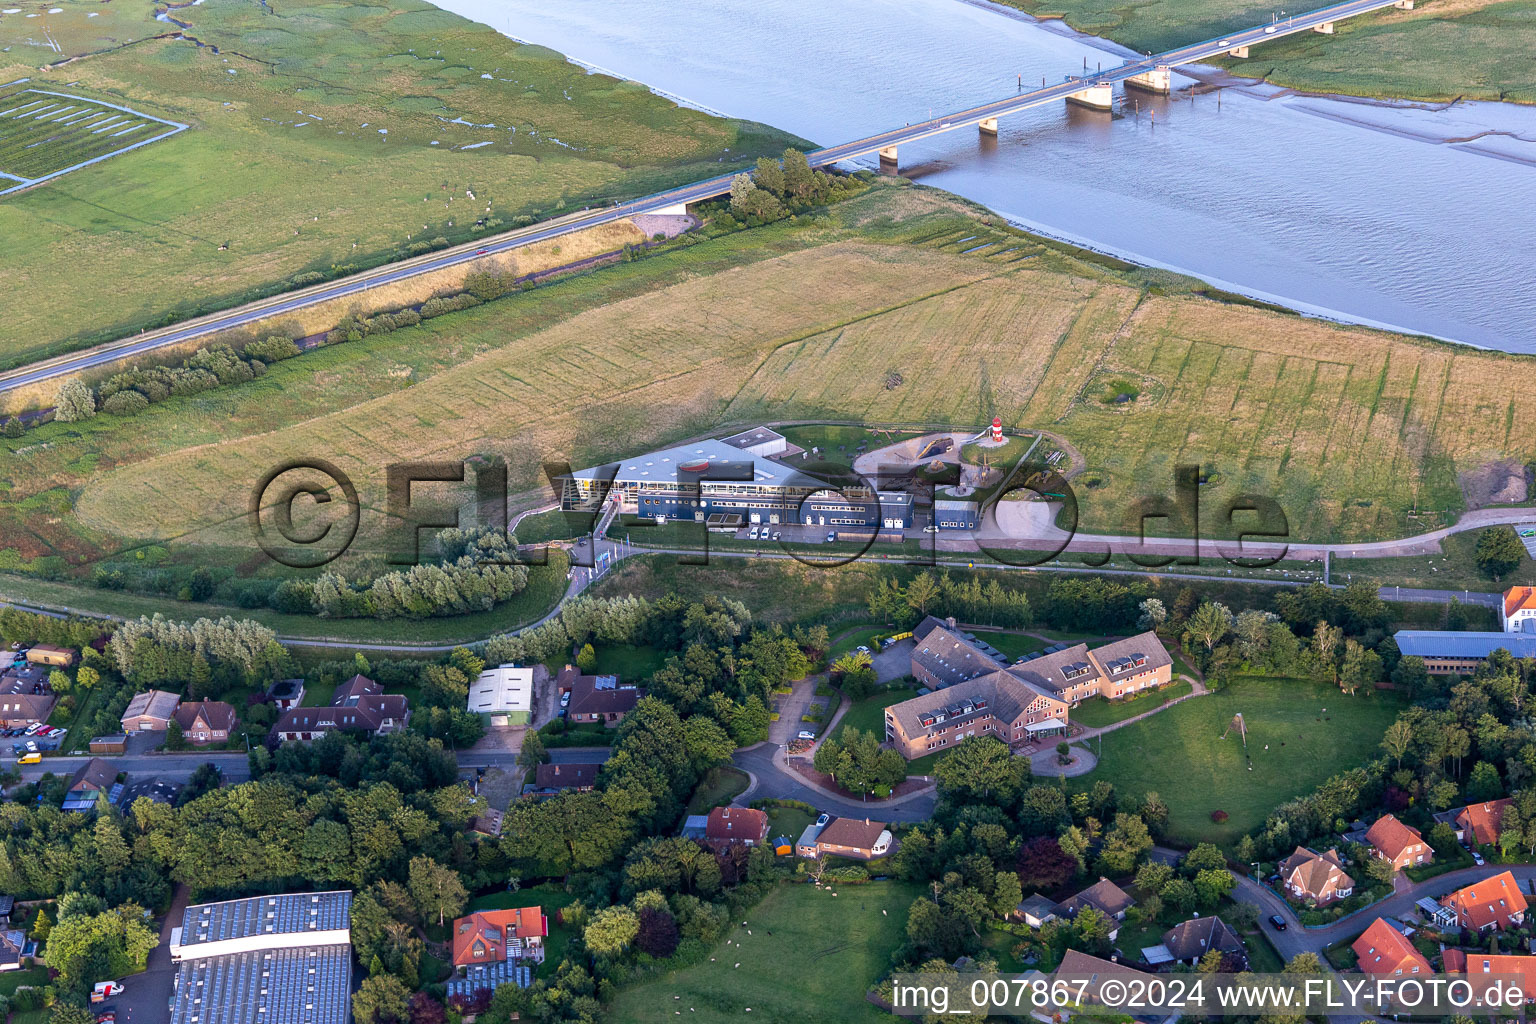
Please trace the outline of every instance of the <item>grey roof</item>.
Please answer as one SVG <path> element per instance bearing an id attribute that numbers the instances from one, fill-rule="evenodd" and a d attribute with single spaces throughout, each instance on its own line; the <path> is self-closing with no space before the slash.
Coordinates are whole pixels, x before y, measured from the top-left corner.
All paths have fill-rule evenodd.
<path id="1" fill-rule="evenodd" d="M 1121 888 L 1106 878 L 1101 878 L 1098 882 L 1076 894 L 1062 904 L 1062 909 L 1067 915 L 1074 916 L 1085 906 L 1090 906 L 1110 916 L 1115 916 L 1123 913 L 1134 904 L 1134 900 Z"/>
<path id="2" fill-rule="evenodd" d="M 154 778 L 150 778 L 141 781 L 129 783 L 123 791 L 119 803 L 124 810 L 130 809 L 134 801 L 142 797 L 158 803 L 173 805 L 184 787 L 180 784 Z"/>
<path id="3" fill-rule="evenodd" d="M 1052 653 L 1046 653 L 1009 669 L 1012 674 L 1051 693 L 1096 680 L 1099 676 L 1098 670 L 1088 656 L 1088 646 L 1080 643 Z"/>
<path id="4" fill-rule="evenodd" d="M 935 499 L 932 504 L 936 511 L 976 511 L 979 507 L 977 501 L 954 499 Z"/>
<path id="5" fill-rule="evenodd" d="M 948 687 L 998 670 L 997 662 L 973 644 L 940 623 L 931 627 L 916 643 L 911 659 L 914 666 L 920 666 L 935 678 L 940 686 Z"/>
<path id="6" fill-rule="evenodd" d="M 202 958 L 187 956 L 178 966 L 170 1024 L 280 1024 L 345 1024 L 350 1018 L 351 974 L 351 947 L 347 943 L 321 946 L 267 949 Z"/>
<path id="7" fill-rule="evenodd" d="M 1137 674 L 1173 665 L 1172 659 L 1155 632 L 1150 631 L 1097 647 L 1091 652 L 1094 660 L 1102 667 L 1107 678 L 1112 680 L 1130 674 Z M 1139 658 L 1142 664 L 1136 663 Z"/>
<path id="8" fill-rule="evenodd" d="M 112 763 L 100 758 L 93 757 L 77 769 L 68 784 L 67 790 L 71 793 L 79 793 L 105 791 L 109 790 L 115 781 L 119 770 Z"/>
<path id="9" fill-rule="evenodd" d="M 1403 656 L 1467 658 L 1486 658 L 1495 650 L 1503 648 L 1516 658 L 1536 657 L 1536 635 L 1520 633 L 1455 631 L 1428 631 L 1402 630 L 1393 635 Z"/>
<path id="10" fill-rule="evenodd" d="M 704 440 L 643 455 L 619 462 L 572 472 L 572 480 L 602 480 L 612 471 L 613 484 L 622 486 L 640 483 L 677 483 L 680 478 L 696 479 L 698 474 L 680 473 L 680 466 L 707 463 L 710 480 L 744 482 L 749 481 L 769 485 L 818 487 L 822 484 L 782 464 L 758 457 L 718 440 Z"/>
<path id="11" fill-rule="evenodd" d="M 743 449 L 774 441 L 783 441 L 787 443 L 787 439 L 781 434 L 767 427 L 755 427 L 719 440 L 720 442 L 738 449 Z"/>
<path id="12" fill-rule="evenodd" d="M 1036 893 L 1017 903 L 1015 913 L 1021 917 L 1026 915 L 1035 917 L 1042 920 L 1047 920 L 1054 916 L 1059 908 L 1056 902 L 1041 894 Z"/>
<path id="13" fill-rule="evenodd" d="M 814 847 L 821 832 L 824 826 L 819 826 L 813 821 L 805 827 L 797 841 L 797 847 Z"/>
<path id="14" fill-rule="evenodd" d="M 213 903 L 188 906 L 183 913 L 181 943 L 184 950 L 199 943 L 257 936 L 273 933 L 294 933 L 315 930 L 325 931 L 349 928 L 352 894 L 349 890 L 316 893 L 300 893 L 253 897 Z"/>
<path id="15" fill-rule="evenodd" d="M 1162 943 L 1176 959 L 1185 960 L 1202 957 L 1210 949 L 1237 952 L 1246 952 L 1241 940 L 1218 916 L 1186 920 L 1165 933 Z"/>
<path id="16" fill-rule="evenodd" d="M 1037 696 L 1044 696 L 1054 700 L 1054 696 L 1000 670 L 995 670 L 987 675 L 933 691 L 894 705 L 887 709 L 901 724 L 907 737 L 923 736 L 930 730 L 984 717 L 990 715 L 1005 723 L 1012 723 Z M 934 722 L 924 723 L 924 716 L 933 716 Z M 939 713 L 944 715 L 943 721 L 938 720 Z"/>

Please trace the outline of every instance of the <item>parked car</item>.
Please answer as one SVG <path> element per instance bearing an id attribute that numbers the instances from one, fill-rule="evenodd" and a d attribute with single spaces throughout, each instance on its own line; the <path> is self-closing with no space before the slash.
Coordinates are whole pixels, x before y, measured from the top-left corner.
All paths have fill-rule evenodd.
<path id="1" fill-rule="evenodd" d="M 898 641 L 893 637 L 886 637 L 881 642 L 881 648 L 888 648 L 893 645 Z"/>
<path id="2" fill-rule="evenodd" d="M 940 528 L 936 525 L 928 525 L 923 528 L 923 533 L 936 534 L 940 532 Z"/>
<path id="3" fill-rule="evenodd" d="M 870 647 L 866 645 L 860 645 L 855 649 L 857 653 L 869 654 L 873 653 Z"/>
<path id="4" fill-rule="evenodd" d="M 830 532 L 826 535 L 826 539 L 829 543 L 835 541 L 836 537 L 835 532 Z"/>
<path id="5" fill-rule="evenodd" d="M 750 528 L 748 535 L 748 539 L 753 540 L 757 540 L 759 537 L 759 528 L 755 526 Z"/>
<path id="6" fill-rule="evenodd" d="M 95 984 L 90 997 L 92 1003 L 99 1003 L 108 998 L 121 994 L 124 990 L 122 983 L 117 981 L 103 981 Z"/>
<path id="7" fill-rule="evenodd" d="M 815 740 L 815 733 L 808 730 L 802 730 L 797 734 L 797 738 L 803 740 Z"/>
<path id="8" fill-rule="evenodd" d="M 1283 931 L 1287 930 L 1287 922 L 1278 914 L 1270 915 L 1269 922 L 1274 929 L 1278 931 Z"/>
<path id="9" fill-rule="evenodd" d="M 99 1014 L 96 1018 L 96 1024 L 116 1024 L 116 1017 L 114 1011 L 109 1011 Z"/>
<path id="10" fill-rule="evenodd" d="M 24 765 L 37 764 L 41 762 L 41 757 L 40 753 L 33 752 L 31 753 L 25 753 L 18 757 L 16 763 L 19 765 Z"/>
<path id="11" fill-rule="evenodd" d="M 1484 858 L 1479 851 L 1473 851 L 1471 855 L 1475 865 L 1481 866 L 1485 864 Z"/>
<path id="12" fill-rule="evenodd" d="M 827 813 L 821 813 L 816 820 L 816 827 L 821 828 L 826 826 L 830 820 L 830 815 Z"/>
<path id="13" fill-rule="evenodd" d="M 562 709 L 568 707 L 571 697 L 571 691 L 567 691 L 562 693 L 560 699 L 560 706 Z"/>
<path id="14" fill-rule="evenodd" d="M 34 735 L 43 727 L 43 723 L 33 723 L 25 728 L 24 734 L 29 736 Z"/>

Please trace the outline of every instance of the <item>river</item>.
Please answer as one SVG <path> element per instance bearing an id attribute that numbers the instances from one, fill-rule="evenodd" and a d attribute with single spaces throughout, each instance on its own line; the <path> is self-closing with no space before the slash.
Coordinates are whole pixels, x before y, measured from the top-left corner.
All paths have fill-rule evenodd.
<path id="1" fill-rule="evenodd" d="M 1536 109 L 1506 103 L 1394 104 L 1302 96 L 1258 84 L 1190 97 L 1191 78 L 1176 74 L 1173 99 L 1131 93 L 1122 116 L 1054 105 L 1006 118 L 996 141 L 962 130 L 900 150 L 902 174 L 982 203 L 1026 227 L 1142 263 L 1184 271 L 1224 288 L 1318 315 L 1511 351 L 1536 351 Z M 1006 9 L 964 0 L 570 0 L 438 0 L 439 6 L 709 111 L 770 124 L 825 146 L 1008 95 L 1019 87 L 1117 61 L 1130 51 Z"/>

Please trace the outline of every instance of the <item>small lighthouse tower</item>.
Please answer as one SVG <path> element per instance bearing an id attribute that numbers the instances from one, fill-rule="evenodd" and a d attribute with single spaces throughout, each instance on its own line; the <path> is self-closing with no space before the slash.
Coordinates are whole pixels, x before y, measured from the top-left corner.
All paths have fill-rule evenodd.
<path id="1" fill-rule="evenodd" d="M 1002 425 L 1000 417 L 994 417 L 991 427 L 991 438 L 994 443 L 1001 443 L 1004 439 Z"/>

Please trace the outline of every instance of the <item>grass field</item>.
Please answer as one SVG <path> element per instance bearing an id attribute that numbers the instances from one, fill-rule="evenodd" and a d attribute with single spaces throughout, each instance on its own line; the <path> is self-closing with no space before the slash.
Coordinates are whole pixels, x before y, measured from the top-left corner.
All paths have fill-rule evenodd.
<path id="1" fill-rule="evenodd" d="M 634 1024 L 675 1020 L 677 1014 L 700 1024 L 742 1020 L 750 1006 L 750 1020 L 781 1021 L 821 1020 L 847 1022 L 888 1020 L 890 1015 L 865 1002 L 865 991 L 889 970 L 889 956 L 900 943 L 907 911 L 920 889 L 893 881 L 828 890 L 802 884 L 780 886 L 746 917 L 747 927 L 734 927 L 712 954 L 715 958 L 620 992 L 609 1008 L 612 1018 Z"/>
<path id="2" fill-rule="evenodd" d="M 917 687 L 896 687 L 880 691 L 860 701 L 854 702 L 843 716 L 833 737 L 838 737 L 844 730 L 855 729 L 872 733 L 883 740 L 885 733 L 884 709 L 890 706 L 917 696 Z"/>
<path id="3" fill-rule="evenodd" d="M 1421 0 L 1414 11 L 1382 11 L 1338 22 L 1332 36 L 1304 34 L 1255 47 L 1250 58 L 1225 61 L 1236 74 L 1264 77 L 1279 84 L 1322 92 L 1427 99 L 1496 99 L 1536 103 L 1536 68 L 1529 59 L 1529 27 L 1536 5 L 1530 0 Z M 1268 22 L 1276 9 L 1239 0 L 1161 0 L 1129 5 L 1111 0 L 1001 0 L 1031 13 L 1063 16 L 1074 28 L 1111 38 L 1142 52 L 1156 52 Z M 1296 8 L 1300 12 L 1324 5 L 1312 2 Z"/>
<path id="4" fill-rule="evenodd" d="M 1160 271 L 1115 269 L 1022 236 L 1012 236 L 1031 257 L 948 254 L 948 242 L 964 233 L 999 232 L 970 207 L 939 194 L 894 184 L 874 188 L 813 221 L 802 219 L 669 250 L 394 333 L 280 362 L 254 384 L 158 403 L 129 424 L 106 415 L 81 424 L 49 424 L 0 445 L 16 469 L 0 470 L 0 568 L 62 572 L 143 542 L 163 543 L 175 558 L 252 573 L 272 571 L 255 551 L 244 512 L 250 488 L 264 469 L 294 458 L 327 457 L 355 479 L 362 499 L 362 531 L 339 571 L 363 574 L 382 564 L 383 466 L 403 459 L 508 454 L 513 489 L 541 488 L 544 461 L 591 465 L 680 439 L 790 415 L 880 423 L 967 424 L 993 408 L 1015 429 L 1048 424 L 1079 448 L 1098 487 L 1081 491 L 1082 528 L 1119 531 L 1129 501 L 1169 489 L 1175 463 L 1198 462 L 1208 471 L 1204 508 L 1242 491 L 1276 495 L 1297 540 L 1372 538 L 1415 533 L 1446 523 L 1463 509 L 1458 475 L 1508 453 L 1536 449 L 1536 360 L 1406 339 L 1203 298 L 1196 283 Z M 805 607 L 862 601 L 861 567 L 790 575 L 735 565 L 694 570 L 737 593 L 736 575 L 768 613 L 801 620 Z M 1157 383 L 1155 403 L 1109 408 L 1082 392 L 1101 364 Z M 892 369 L 905 383 L 887 388 Z"/>
<path id="5" fill-rule="evenodd" d="M 1069 784 L 1084 789 L 1101 779 L 1113 782 L 1119 792 L 1139 795 L 1155 790 L 1170 807 L 1169 838 L 1181 844 L 1205 840 L 1227 845 L 1259 825 L 1274 806 L 1309 791 L 1331 775 L 1378 755 L 1380 738 L 1403 705 L 1387 693 L 1353 697 L 1306 682 L 1288 680 L 1242 679 L 1216 694 L 1196 698 L 1103 736 L 1101 761 L 1093 772 Z M 1221 739 L 1235 713 L 1241 712 L 1247 725 L 1249 766 L 1236 731 Z M 1221 809 L 1230 817 L 1219 825 L 1210 815 Z"/>
<path id="6" fill-rule="evenodd" d="M 1167 702 L 1186 695 L 1192 691 L 1192 686 L 1187 682 L 1177 682 L 1165 687 L 1125 700 L 1113 701 L 1100 697 L 1090 698 L 1070 711 L 1070 720 L 1077 724 L 1092 728 L 1113 724 L 1159 708 Z"/>
<path id="7" fill-rule="evenodd" d="M 8 314 L 0 325 L 0 365 L 9 365 L 268 293 L 296 274 L 379 263 L 417 240 L 464 241 L 516 223 L 708 176 L 792 141 L 773 130 L 677 107 L 640 85 L 591 74 L 546 48 L 520 45 L 492 30 L 417 0 L 381 5 L 315 0 L 209 0 L 170 12 L 185 28 L 155 20 L 155 4 L 105 4 L 88 0 L 16 0 L 23 13 L 0 19 L 0 80 L 75 93 L 192 126 L 177 136 L 0 199 L 0 236 L 6 239 Z M 91 267 L 59 288 L 58 266 Z M 39 64 L 66 62 L 68 71 L 39 72 Z"/>

